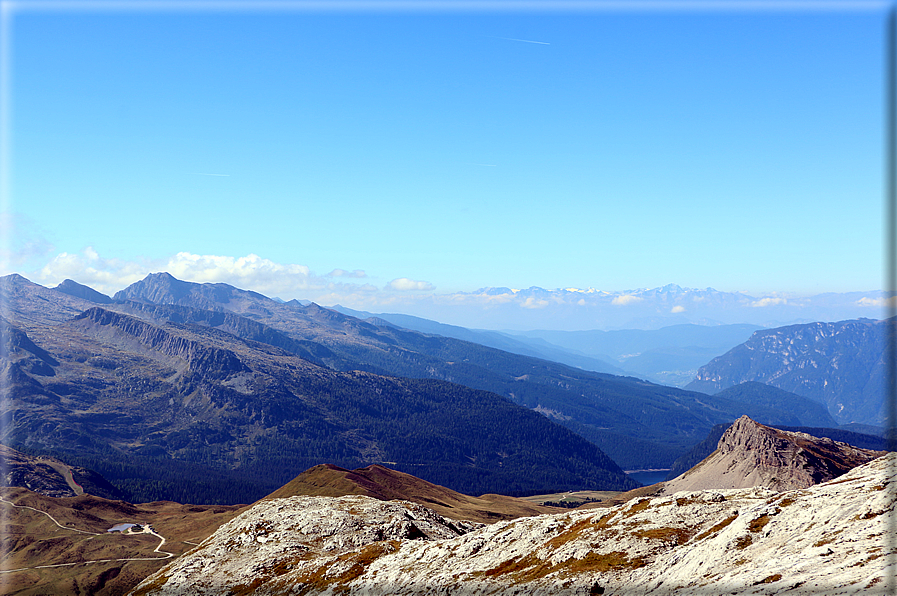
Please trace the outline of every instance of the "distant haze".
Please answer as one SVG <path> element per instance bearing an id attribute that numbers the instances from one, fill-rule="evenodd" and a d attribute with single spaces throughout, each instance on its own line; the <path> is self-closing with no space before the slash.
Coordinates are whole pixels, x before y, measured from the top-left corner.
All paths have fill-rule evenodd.
<path id="1" fill-rule="evenodd" d="M 317 277 L 306 268 L 278 265 L 252 255 L 244 259 L 214 262 L 210 258 L 182 253 L 162 265 L 178 279 L 203 283 L 225 283 L 278 299 L 310 301 L 326 307 L 339 306 L 371 313 L 401 313 L 468 328 L 519 331 L 539 329 L 565 330 L 654 329 L 685 323 L 712 325 L 744 323 L 768 327 L 816 321 L 828 322 L 860 318 L 878 319 L 885 316 L 886 306 L 896 300 L 879 291 L 832 293 L 804 296 L 786 293 L 751 295 L 746 293 L 687 288 L 672 283 L 661 287 L 616 291 L 568 288 L 562 289 L 487 287 L 468 292 L 442 293 L 432 288 L 402 290 L 403 282 L 379 288 L 369 283 L 357 272 Z M 109 295 L 146 276 L 144 269 L 138 266 L 102 271 L 86 266 L 73 256 L 64 267 L 47 266 L 30 279 L 49 286 L 71 279 Z M 353 276 L 361 279 L 361 283 L 343 280 Z"/>

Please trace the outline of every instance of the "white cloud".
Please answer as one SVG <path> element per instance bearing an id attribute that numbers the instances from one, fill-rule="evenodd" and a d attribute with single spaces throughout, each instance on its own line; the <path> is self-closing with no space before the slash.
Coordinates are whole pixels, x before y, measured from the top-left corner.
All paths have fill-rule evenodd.
<path id="1" fill-rule="evenodd" d="M 354 283 L 337 283 L 326 277 L 314 275 L 306 265 L 280 264 L 253 254 L 241 257 L 214 255 L 200 255 L 182 251 L 167 259 L 129 261 L 102 258 L 92 247 L 87 247 L 80 254 L 61 253 L 55 257 L 35 275 L 35 280 L 44 285 L 53 286 L 68 278 L 110 295 L 143 278 L 149 273 L 165 271 L 182 280 L 200 283 L 225 283 L 264 294 L 320 300 L 319 296 L 328 294 L 351 295 L 360 292 L 370 294 L 372 286 L 367 288 Z M 355 270 L 344 277 L 361 277 L 362 272 Z"/>
<path id="2" fill-rule="evenodd" d="M 783 298 L 773 297 L 767 297 L 750 303 L 750 307 L 765 307 L 779 305 L 783 304 L 787 304 L 787 299 Z"/>
<path id="3" fill-rule="evenodd" d="M 680 313 L 685 312 L 686 309 L 682 306 L 681 305 L 677 305 L 672 308 L 670 312 L 673 313 Z"/>
<path id="4" fill-rule="evenodd" d="M 623 295 L 615 297 L 612 301 L 612 305 L 619 305 L 623 306 L 639 302 L 643 300 L 643 298 L 637 296 L 631 295 Z"/>
<path id="5" fill-rule="evenodd" d="M 413 280 L 406 278 L 398 278 L 389 282 L 385 288 L 398 291 L 430 291 L 436 288 L 430 282 Z"/>
<path id="6" fill-rule="evenodd" d="M 867 297 L 863 297 L 856 302 L 857 305 L 867 307 L 897 307 L 897 296 L 893 296 L 889 299 L 883 298 L 879 298 L 875 299 Z"/>
<path id="7" fill-rule="evenodd" d="M 147 262 L 140 263 L 115 259 L 104 259 L 91 247 L 87 247 L 80 254 L 60 253 L 38 272 L 36 280 L 48 286 L 56 285 L 69 278 L 109 295 L 143 278 L 153 269 L 151 263 Z"/>
<path id="8" fill-rule="evenodd" d="M 288 292 L 293 289 L 319 288 L 325 286 L 327 282 L 312 275 L 307 266 L 292 264 L 282 265 L 254 254 L 241 257 L 210 255 L 198 255 L 182 251 L 167 261 L 163 269 L 179 279 L 201 283 L 218 282 L 228 283 L 240 288 L 252 289 L 264 294 L 270 292 L 277 294 Z"/>
<path id="9" fill-rule="evenodd" d="M 532 296 L 526 298 L 525 301 L 520 304 L 521 307 L 529 309 L 539 309 L 544 308 L 549 305 L 549 301 L 544 299 L 538 299 Z"/>

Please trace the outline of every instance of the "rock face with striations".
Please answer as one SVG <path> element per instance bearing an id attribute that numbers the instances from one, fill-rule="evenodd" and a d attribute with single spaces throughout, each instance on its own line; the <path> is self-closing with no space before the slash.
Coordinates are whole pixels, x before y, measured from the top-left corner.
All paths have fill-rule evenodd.
<path id="1" fill-rule="evenodd" d="M 833 479 L 856 467 L 880 456 L 886 452 L 858 448 L 823 437 L 814 437 L 805 433 L 785 431 L 760 424 L 743 415 L 723 435 L 713 453 L 681 476 L 665 483 L 663 491 L 667 495 L 678 491 L 763 486 L 776 490 L 787 490 L 804 488 Z"/>

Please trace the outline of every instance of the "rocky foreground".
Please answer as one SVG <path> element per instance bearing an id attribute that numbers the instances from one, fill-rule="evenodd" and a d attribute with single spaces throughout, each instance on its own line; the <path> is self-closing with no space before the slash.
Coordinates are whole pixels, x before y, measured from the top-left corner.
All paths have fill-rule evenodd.
<path id="1" fill-rule="evenodd" d="M 807 488 L 780 492 L 760 487 L 690 492 L 633 500 L 617 507 L 537 516 L 483 526 L 449 520 L 419 505 L 402 501 L 384 502 L 365 497 L 294 497 L 262 501 L 220 528 L 200 546 L 142 582 L 133 593 L 163 595 L 200 594 L 553 594 L 884 594 L 894 587 L 895 553 L 893 540 L 897 455 L 892 453 L 855 469 L 834 480 Z"/>

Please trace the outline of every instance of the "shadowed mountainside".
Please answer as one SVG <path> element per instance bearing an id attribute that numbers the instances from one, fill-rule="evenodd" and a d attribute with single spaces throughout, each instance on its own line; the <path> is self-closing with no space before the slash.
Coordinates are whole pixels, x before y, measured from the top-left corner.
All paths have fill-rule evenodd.
<path id="1" fill-rule="evenodd" d="M 76 466 L 71 466 L 56 458 L 48 457 L 35 457 L 27 455 L 4 445 L 0 445 L 0 470 L 2 474 L 1 482 L 3 487 L 21 487 L 50 497 L 72 497 L 87 493 L 92 495 L 109 499 L 124 499 L 124 493 L 112 485 L 96 472 Z"/>

